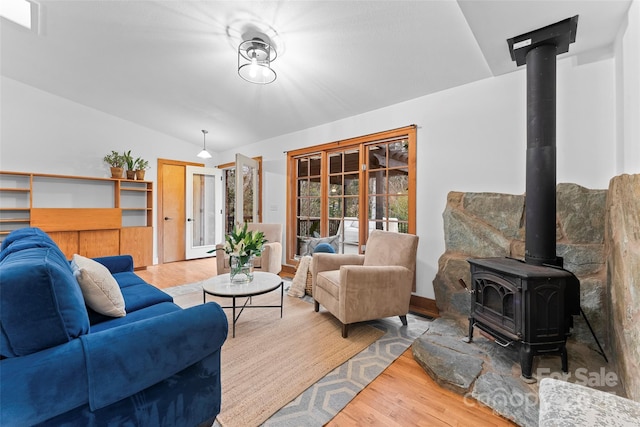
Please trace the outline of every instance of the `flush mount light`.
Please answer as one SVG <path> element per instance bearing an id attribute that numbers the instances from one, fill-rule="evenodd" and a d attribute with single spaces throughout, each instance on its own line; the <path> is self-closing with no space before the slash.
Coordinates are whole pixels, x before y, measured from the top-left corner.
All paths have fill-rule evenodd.
<path id="1" fill-rule="evenodd" d="M 268 84 L 274 82 L 277 76 L 275 72 L 271 67 L 271 62 L 275 60 L 277 56 L 276 50 L 268 36 L 262 33 L 248 33 L 243 35 L 243 39 L 238 48 L 238 73 L 240 77 L 249 82 L 257 84 Z"/>
<path id="2" fill-rule="evenodd" d="M 202 151 L 197 154 L 197 157 L 205 159 L 211 158 L 212 157 L 210 153 L 206 150 L 206 134 L 209 132 L 206 130 L 202 130 L 203 136 L 203 147 Z"/>

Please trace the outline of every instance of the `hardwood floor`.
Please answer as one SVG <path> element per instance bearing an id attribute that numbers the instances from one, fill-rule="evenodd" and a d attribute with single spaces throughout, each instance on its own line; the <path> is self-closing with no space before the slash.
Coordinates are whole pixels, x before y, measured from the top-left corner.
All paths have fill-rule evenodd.
<path id="1" fill-rule="evenodd" d="M 400 426 L 472 426 L 476 427 L 503 426 L 514 426 L 515 424 L 493 413 L 491 409 L 483 406 L 473 399 L 464 397 L 439 387 L 413 359 L 411 349 L 408 349 L 380 375 L 364 389 L 332 420 L 326 426 L 330 427 L 381 426 L 387 427 Z M 163 288 L 200 281 L 216 274 L 215 259 L 210 258 L 152 266 L 144 270 L 135 271 L 140 277 L 159 288 Z"/>
<path id="2" fill-rule="evenodd" d="M 217 271 L 216 258 L 205 258 L 179 262 L 175 262 L 158 265 L 149 266 L 146 270 L 137 270 L 136 273 L 146 281 L 161 289 L 179 285 L 197 282 L 216 275 Z"/>
<path id="3" fill-rule="evenodd" d="M 475 426 L 515 426 L 515 424 L 493 413 L 491 409 L 484 406 L 472 398 L 465 398 L 451 391 L 440 388 L 414 359 L 410 347 L 379 376 L 356 396 L 341 412 L 328 423 L 326 427 L 378 426 L 382 427 L 397 426 Z"/>

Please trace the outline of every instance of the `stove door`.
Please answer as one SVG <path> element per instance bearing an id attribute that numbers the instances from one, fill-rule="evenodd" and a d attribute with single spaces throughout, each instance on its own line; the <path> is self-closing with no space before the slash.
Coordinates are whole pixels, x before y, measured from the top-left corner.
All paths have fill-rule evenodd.
<path id="1" fill-rule="evenodd" d="M 501 276 L 489 271 L 473 271 L 472 276 L 473 290 L 472 317 L 477 321 L 501 333 L 514 339 L 521 337 L 521 294 L 520 289 L 517 285 L 519 281 L 514 277 L 512 282 L 510 278 Z"/>

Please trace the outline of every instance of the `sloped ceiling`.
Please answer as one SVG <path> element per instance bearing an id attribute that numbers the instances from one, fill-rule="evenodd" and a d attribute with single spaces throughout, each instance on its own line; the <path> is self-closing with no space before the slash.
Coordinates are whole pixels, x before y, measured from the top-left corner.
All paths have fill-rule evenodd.
<path id="1" fill-rule="evenodd" d="M 509 57 L 506 39 L 579 14 L 577 41 L 566 55 L 591 60 L 611 56 L 616 35 L 625 21 L 630 0 L 582 1 L 483 1 L 411 1 L 39 1 L 39 31 L 29 31 L 1 19 L 1 75 L 201 146 L 201 129 L 208 129 L 207 145 L 211 150 L 220 151 L 326 123 L 515 70 L 516 66 Z M 237 74 L 237 39 L 246 22 L 277 31 L 278 57 L 272 64 L 279 77 L 274 83 L 262 87 L 243 81 Z"/>

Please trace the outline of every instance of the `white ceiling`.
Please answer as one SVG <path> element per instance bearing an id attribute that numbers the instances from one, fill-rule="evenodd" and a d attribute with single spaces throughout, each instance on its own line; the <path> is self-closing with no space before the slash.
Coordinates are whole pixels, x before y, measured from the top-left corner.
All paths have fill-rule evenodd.
<path id="1" fill-rule="evenodd" d="M 0 20 L 1 52 L 1 75 L 201 146 L 203 129 L 208 129 L 207 148 L 221 151 L 355 115 L 439 91 L 516 70 L 516 65 L 510 58 L 506 39 L 579 14 L 577 39 L 566 55 L 587 61 L 611 56 L 616 35 L 624 22 L 631 0 L 509 1 L 460 0 L 378 1 L 61 1 L 44 0 L 40 3 L 40 31 L 31 33 L 4 19 Z M 273 84 L 261 86 L 246 82 L 237 75 L 237 44 L 226 33 L 237 34 L 243 22 L 273 27 L 278 34 L 278 58 L 271 64 L 279 76 Z"/>

